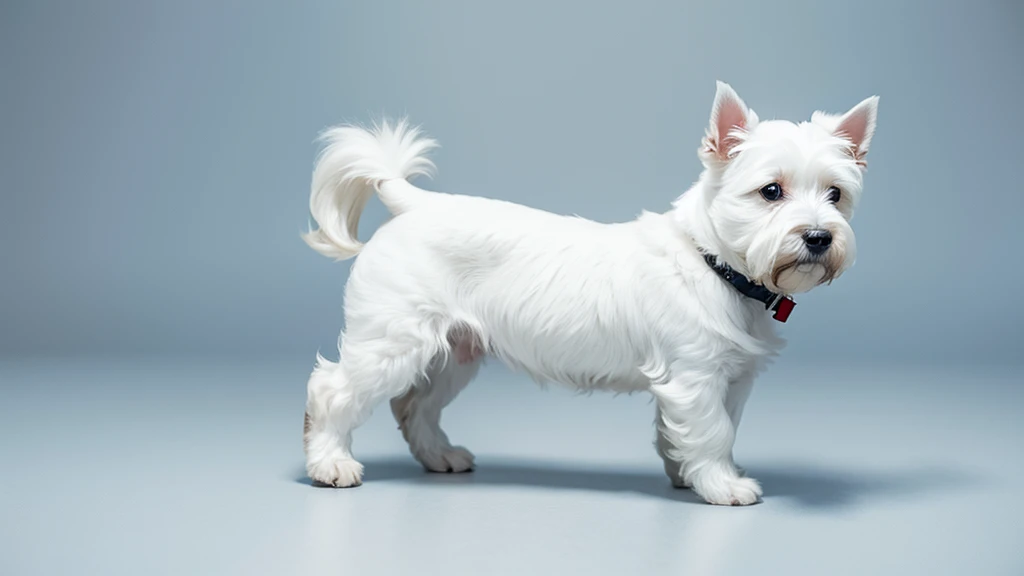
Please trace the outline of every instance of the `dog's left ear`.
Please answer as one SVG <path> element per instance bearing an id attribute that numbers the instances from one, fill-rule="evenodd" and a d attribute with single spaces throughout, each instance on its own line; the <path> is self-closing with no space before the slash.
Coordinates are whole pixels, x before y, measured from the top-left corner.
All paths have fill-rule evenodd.
<path id="1" fill-rule="evenodd" d="M 839 137 L 850 141 L 852 145 L 850 149 L 851 154 L 862 167 L 866 165 L 865 159 L 876 125 L 878 101 L 878 96 L 873 96 L 866 99 L 841 116 L 832 116 L 819 111 L 812 114 L 812 121 Z"/>
<path id="2" fill-rule="evenodd" d="M 719 81 L 717 85 L 717 89 L 709 125 L 699 154 L 706 165 L 709 161 L 722 162 L 727 162 L 732 156 L 734 148 L 743 141 L 744 135 L 753 129 L 758 123 L 758 116 L 747 107 L 734 90 L 726 83 Z"/>

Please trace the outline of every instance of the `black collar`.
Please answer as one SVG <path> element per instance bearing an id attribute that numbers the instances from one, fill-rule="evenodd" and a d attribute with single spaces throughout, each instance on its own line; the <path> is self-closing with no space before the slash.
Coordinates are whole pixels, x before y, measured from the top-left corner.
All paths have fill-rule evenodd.
<path id="1" fill-rule="evenodd" d="M 712 254 L 699 250 L 707 264 L 721 277 L 728 282 L 742 294 L 765 304 L 765 309 L 775 311 L 773 318 L 781 322 L 786 322 L 795 305 L 793 299 L 785 295 L 774 293 L 762 285 L 755 283 Z"/>

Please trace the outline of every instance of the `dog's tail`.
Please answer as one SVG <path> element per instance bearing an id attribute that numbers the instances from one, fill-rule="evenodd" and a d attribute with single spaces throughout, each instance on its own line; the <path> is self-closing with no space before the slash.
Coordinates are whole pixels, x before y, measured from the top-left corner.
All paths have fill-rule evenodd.
<path id="1" fill-rule="evenodd" d="M 373 192 L 377 191 L 386 207 L 395 215 L 408 210 L 424 192 L 403 181 L 417 175 L 431 175 L 434 165 L 425 154 L 438 145 L 434 140 L 423 136 L 418 128 L 403 120 L 392 123 L 384 120 L 369 128 L 346 125 L 327 129 L 320 138 L 327 144 L 318 158 L 313 176 L 309 210 L 318 227 L 303 235 L 303 239 L 314 249 L 322 254 L 340 260 L 351 258 L 358 254 L 363 245 L 357 238 L 358 223 L 366 203 Z M 382 183 L 392 180 L 400 180 L 402 185 L 390 184 L 382 191 Z"/>

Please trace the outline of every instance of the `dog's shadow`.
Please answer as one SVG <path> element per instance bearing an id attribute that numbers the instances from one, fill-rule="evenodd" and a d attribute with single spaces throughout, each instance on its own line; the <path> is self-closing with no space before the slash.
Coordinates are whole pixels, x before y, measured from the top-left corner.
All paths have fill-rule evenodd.
<path id="1" fill-rule="evenodd" d="M 478 466 L 472 473 L 456 474 L 429 473 L 410 459 L 393 457 L 365 460 L 365 482 L 398 482 L 420 485 L 444 486 L 514 486 L 540 489 L 586 491 L 613 493 L 630 493 L 682 503 L 704 503 L 690 490 L 673 488 L 663 473 L 610 468 L 576 467 L 558 464 L 508 460 L 478 462 Z M 881 498 L 893 498 L 947 490 L 971 484 L 972 480 L 964 473 L 952 470 L 933 468 L 896 471 L 860 472 L 800 464 L 783 466 L 753 466 L 748 469 L 748 475 L 760 480 L 767 500 L 787 500 L 799 506 L 815 508 L 836 508 L 865 503 Z M 302 473 L 295 481 L 312 486 L 318 486 Z"/>

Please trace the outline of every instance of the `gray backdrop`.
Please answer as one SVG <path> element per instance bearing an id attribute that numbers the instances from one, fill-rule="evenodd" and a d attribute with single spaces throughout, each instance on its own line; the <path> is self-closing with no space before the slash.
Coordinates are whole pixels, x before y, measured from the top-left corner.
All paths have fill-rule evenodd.
<path id="1" fill-rule="evenodd" d="M 1020 362 L 1022 311 L 1018 223 L 1024 204 L 1019 175 L 1024 11 L 1019 2 L 808 2 L 769 7 L 755 1 L 721 3 L 458 2 L 63 2 L 0 2 L 0 353 L 7 355 L 134 355 L 287 356 L 331 349 L 341 323 L 341 292 L 348 268 L 315 254 L 298 239 L 307 224 L 308 187 L 317 131 L 335 122 L 407 113 L 442 142 L 434 188 L 497 197 L 604 221 L 627 220 L 643 209 L 662 210 L 699 175 L 696 149 L 708 116 L 716 78 L 730 82 L 762 118 L 806 119 L 815 108 L 841 112 L 872 93 L 881 95 L 879 127 L 872 147 L 865 199 L 854 222 L 860 242 L 859 263 L 834 286 L 803 298 L 786 332 L 795 361 Z M 364 220 L 364 239 L 385 214 L 375 203 Z"/>

